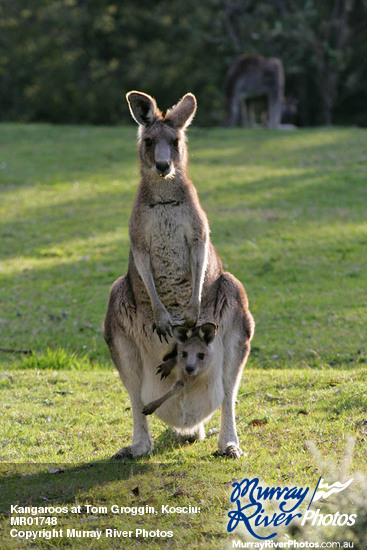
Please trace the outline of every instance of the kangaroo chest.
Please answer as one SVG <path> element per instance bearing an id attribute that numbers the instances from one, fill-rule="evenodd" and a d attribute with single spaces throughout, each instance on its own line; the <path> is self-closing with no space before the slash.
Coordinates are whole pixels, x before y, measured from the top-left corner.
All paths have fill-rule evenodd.
<path id="1" fill-rule="evenodd" d="M 190 230 L 190 225 L 182 206 L 178 201 L 165 202 L 160 203 L 150 206 L 147 215 L 144 230 L 146 243 L 149 250 L 153 275 L 157 291 L 162 300 L 166 305 L 187 303 L 192 291 L 191 285 L 190 252 L 188 237 Z"/>

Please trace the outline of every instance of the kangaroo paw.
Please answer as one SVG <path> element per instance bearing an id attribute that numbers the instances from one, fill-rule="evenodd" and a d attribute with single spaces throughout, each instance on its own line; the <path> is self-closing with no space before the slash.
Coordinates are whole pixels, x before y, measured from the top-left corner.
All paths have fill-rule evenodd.
<path id="1" fill-rule="evenodd" d="M 176 360 L 175 358 L 171 358 L 166 361 L 160 365 L 158 367 L 156 373 L 161 375 L 161 380 L 168 377 L 170 374 L 172 370 L 175 365 Z"/>
<path id="2" fill-rule="evenodd" d="M 142 413 L 145 415 L 149 415 L 153 414 L 157 407 L 155 406 L 154 405 L 152 401 L 151 403 L 149 403 L 143 408 Z"/>
<path id="3" fill-rule="evenodd" d="M 168 345 L 168 337 L 172 337 L 171 329 L 172 325 L 171 319 L 167 311 L 164 309 L 157 312 L 155 315 L 153 326 L 153 332 L 156 331 L 159 338 L 161 343 L 163 337 Z"/>

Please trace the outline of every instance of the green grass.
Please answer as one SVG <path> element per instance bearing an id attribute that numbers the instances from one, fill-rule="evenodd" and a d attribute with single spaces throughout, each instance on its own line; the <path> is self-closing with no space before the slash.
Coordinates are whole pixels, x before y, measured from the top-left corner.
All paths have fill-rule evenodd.
<path id="1" fill-rule="evenodd" d="M 356 129 L 322 129 L 290 132 L 190 129 L 190 173 L 209 218 L 214 243 L 228 269 L 245 284 L 256 326 L 253 350 L 244 373 L 237 404 L 238 428 L 245 456 L 235 463 L 212 455 L 216 447 L 215 435 L 200 443 L 180 446 L 172 433 L 155 417 L 151 423 L 155 444 L 153 456 L 117 465 L 107 459 L 131 439 L 132 420 L 129 399 L 112 365 L 100 330 L 112 281 L 126 272 L 129 248 L 128 221 L 138 181 L 135 128 L 102 128 L 1 124 L 0 129 L 0 235 L 2 260 L 0 270 L 0 346 L 33 350 L 33 355 L 23 356 L 0 352 L 3 374 L 0 378 L 0 467 L 3 474 L 0 510 L 3 514 L 3 548 L 17 548 L 20 543 L 8 537 L 10 503 L 116 503 L 120 505 L 201 505 L 201 515 L 159 517 L 159 529 L 175 529 L 174 539 L 163 542 L 169 548 L 225 548 L 230 541 L 225 529 L 230 483 L 235 479 L 259 476 L 269 484 L 315 485 L 320 475 L 326 475 L 304 445 L 312 439 L 323 453 L 341 463 L 348 435 L 357 438 L 352 469 L 366 471 L 367 351 L 365 344 L 367 321 L 367 185 L 367 131 Z M 36 543 L 22 543 L 25 548 L 70 548 L 70 538 Z M 147 529 L 157 528 L 156 517 L 125 517 L 124 530 L 143 522 Z M 120 516 L 91 520 L 92 527 L 121 527 Z M 129 547 L 162 548 L 160 539 L 128 540 Z M 117 548 L 118 539 L 105 539 L 98 548 Z M 207 428 L 219 429 L 219 412 L 215 413 Z M 63 525 L 81 525 L 68 515 Z M 80 548 L 97 548 L 86 539 Z M 62 471 L 49 473 L 49 464 Z"/>

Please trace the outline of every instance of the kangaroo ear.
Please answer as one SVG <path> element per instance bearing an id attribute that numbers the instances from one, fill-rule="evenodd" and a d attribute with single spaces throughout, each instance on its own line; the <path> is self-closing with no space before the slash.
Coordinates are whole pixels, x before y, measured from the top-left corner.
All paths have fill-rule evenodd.
<path id="1" fill-rule="evenodd" d="M 192 330 L 188 327 L 181 325 L 177 325 L 172 327 L 172 331 L 173 335 L 177 342 L 181 343 L 185 343 L 192 335 L 193 334 Z"/>
<path id="2" fill-rule="evenodd" d="M 152 97 L 147 94 L 140 92 L 132 91 L 126 94 L 126 98 L 129 106 L 130 112 L 133 118 L 139 125 L 143 125 L 145 126 L 151 124 L 155 119 L 158 111 L 157 106 L 155 101 Z"/>
<path id="3" fill-rule="evenodd" d="M 218 327 L 215 323 L 206 323 L 197 328 L 198 329 L 199 337 L 208 345 L 213 341 L 216 335 Z"/>
<path id="4" fill-rule="evenodd" d="M 197 102 L 195 97 L 192 93 L 188 93 L 173 107 L 168 111 L 165 117 L 165 120 L 171 123 L 180 129 L 189 126 L 195 114 L 197 107 Z"/>

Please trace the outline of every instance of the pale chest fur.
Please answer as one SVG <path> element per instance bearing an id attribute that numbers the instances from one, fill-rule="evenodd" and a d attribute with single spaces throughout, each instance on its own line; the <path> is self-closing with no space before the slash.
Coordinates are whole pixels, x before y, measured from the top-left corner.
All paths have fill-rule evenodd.
<path id="1" fill-rule="evenodd" d="M 177 304 L 184 305 L 190 298 L 192 290 L 190 260 L 190 242 L 192 238 L 192 226 L 183 206 L 179 203 L 167 204 L 157 204 L 147 209 L 143 229 L 146 245 L 149 251 L 153 275 L 158 295 L 166 306 Z"/>

